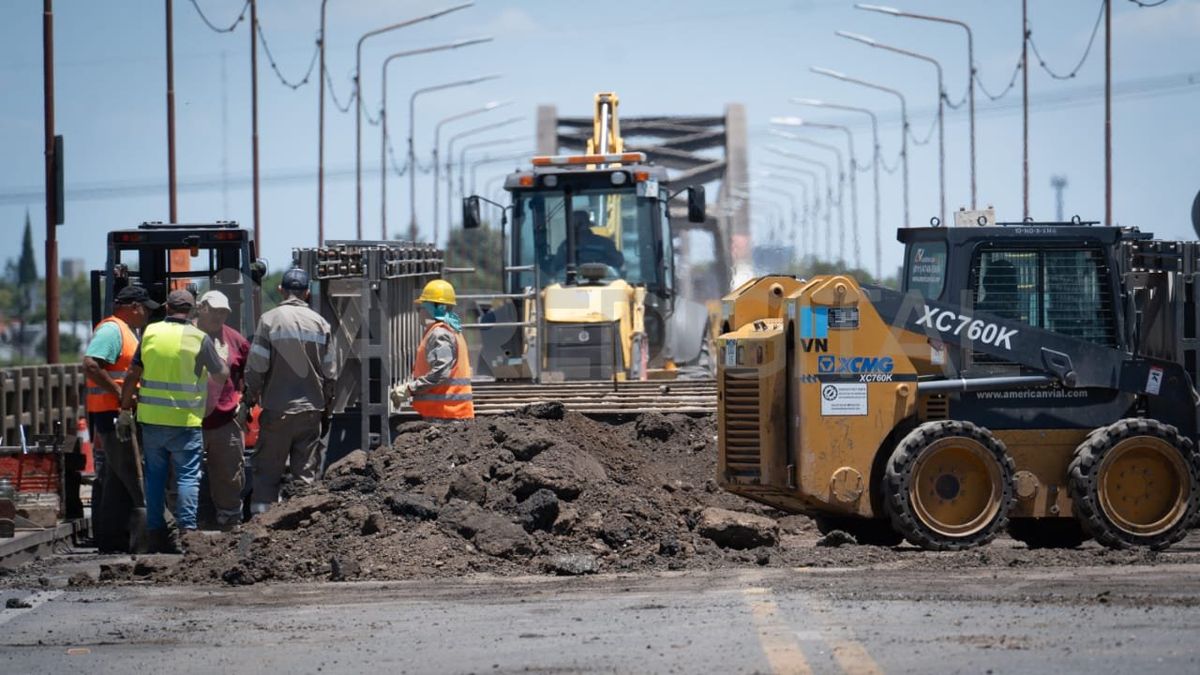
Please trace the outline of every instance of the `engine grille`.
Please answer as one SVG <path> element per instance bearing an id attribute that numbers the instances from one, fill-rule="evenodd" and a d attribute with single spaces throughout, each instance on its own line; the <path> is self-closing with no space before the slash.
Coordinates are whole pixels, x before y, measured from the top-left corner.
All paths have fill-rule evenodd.
<path id="1" fill-rule="evenodd" d="M 752 369 L 725 369 L 724 374 L 724 424 L 725 470 L 728 475 L 743 478 L 759 478 L 761 474 L 761 405 L 760 384 L 757 371 Z"/>

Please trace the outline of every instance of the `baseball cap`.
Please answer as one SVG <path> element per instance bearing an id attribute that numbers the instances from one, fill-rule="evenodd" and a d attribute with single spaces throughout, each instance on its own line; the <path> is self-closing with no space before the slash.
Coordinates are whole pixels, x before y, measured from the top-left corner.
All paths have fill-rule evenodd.
<path id="1" fill-rule="evenodd" d="M 293 268 L 284 273 L 280 284 L 282 288 L 290 290 L 309 290 L 310 282 L 309 276 L 303 269 Z"/>
<path id="2" fill-rule="evenodd" d="M 128 285 L 120 290 L 115 297 L 115 304 L 121 305 L 136 304 L 141 304 L 151 311 L 158 309 L 160 304 L 151 299 L 145 288 L 135 285 Z"/>
<path id="3" fill-rule="evenodd" d="M 172 308 L 190 308 L 194 306 L 195 302 L 194 297 L 189 291 L 182 289 L 178 289 L 170 292 L 167 298 L 166 304 Z"/>
<path id="4" fill-rule="evenodd" d="M 212 309 L 219 309 L 230 310 L 231 308 L 227 296 L 219 291 L 211 290 L 201 295 L 198 301 L 198 305 L 206 305 Z"/>

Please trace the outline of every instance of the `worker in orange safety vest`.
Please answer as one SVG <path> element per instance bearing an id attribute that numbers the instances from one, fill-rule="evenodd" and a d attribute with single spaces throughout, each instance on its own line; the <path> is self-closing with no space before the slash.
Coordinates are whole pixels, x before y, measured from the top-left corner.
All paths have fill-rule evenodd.
<path id="1" fill-rule="evenodd" d="M 429 282 L 416 300 L 425 329 L 413 364 L 413 379 L 396 386 L 391 393 L 392 402 L 397 409 L 410 400 L 414 409 L 425 419 L 444 420 L 473 419 L 474 414 L 468 347 L 462 332 L 461 320 L 452 309 L 457 302 L 454 287 L 444 280 L 438 279 Z"/>
<path id="2" fill-rule="evenodd" d="M 93 484 L 92 498 L 95 538 L 100 552 L 133 552 L 130 529 L 139 530 L 139 524 L 130 522 L 131 518 L 144 517 L 144 493 L 136 450 L 128 443 L 121 442 L 116 433 L 116 422 L 119 414 L 121 388 L 139 344 L 137 333 L 145 327 L 152 312 L 160 307 L 142 286 L 130 285 L 118 291 L 113 302 L 113 314 L 96 325 L 83 360 L 87 386 L 86 407 L 93 437 L 101 441 L 94 453 L 96 480 Z"/>

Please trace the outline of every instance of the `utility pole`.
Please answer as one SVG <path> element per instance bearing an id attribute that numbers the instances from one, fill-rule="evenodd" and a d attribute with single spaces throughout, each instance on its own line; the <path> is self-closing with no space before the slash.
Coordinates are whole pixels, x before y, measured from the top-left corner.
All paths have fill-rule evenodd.
<path id="1" fill-rule="evenodd" d="M 1111 95 L 1112 91 L 1111 72 L 1111 10 L 1112 0 L 1105 2 L 1105 106 L 1104 139 L 1105 151 L 1105 226 L 1111 226 L 1113 221 L 1112 214 L 1112 140 Z"/>
<path id="2" fill-rule="evenodd" d="M 169 223 L 177 223 L 177 185 L 175 131 L 174 83 L 173 60 L 173 0 L 165 0 L 166 39 L 167 111 L 168 179 L 169 201 Z"/>
<path id="3" fill-rule="evenodd" d="M 263 250 L 260 220 L 260 183 L 258 133 L 257 38 L 256 34 L 258 27 L 256 9 L 256 0 L 250 0 L 251 24 L 250 32 L 251 50 L 251 90 L 252 144 L 253 217 L 253 227 L 256 250 L 261 254 Z"/>
<path id="4" fill-rule="evenodd" d="M 53 35 L 53 15 L 52 0 L 44 0 L 43 15 L 43 77 L 44 99 L 45 179 L 46 234 L 45 247 L 46 282 L 46 357 L 48 363 L 58 363 L 60 359 L 58 258 L 56 229 L 59 218 L 58 207 L 59 199 L 56 175 L 58 158 L 55 151 L 54 60 Z"/>
<path id="5" fill-rule="evenodd" d="M 229 220 L 229 183 L 228 160 L 228 80 L 226 64 L 227 58 L 227 51 L 221 50 L 221 77 L 222 81 L 221 96 L 221 120 L 222 142 L 221 167 L 222 175 L 221 185 L 222 201 L 222 217 Z"/>
<path id="6" fill-rule="evenodd" d="M 323 246 L 324 238 L 324 224 L 323 220 L 324 202 L 324 136 L 325 114 L 325 79 L 326 67 L 325 63 L 326 51 L 326 6 L 327 0 L 322 0 L 320 9 L 319 48 L 319 88 L 318 135 L 318 232 L 318 246 Z"/>
<path id="7" fill-rule="evenodd" d="M 1027 0 L 1022 0 L 1022 53 L 1021 62 L 1023 86 L 1022 93 L 1023 137 L 1023 219 L 1027 221 L 1030 217 L 1029 176 L 1029 122 L 1028 53 L 1029 33 L 1027 15 Z"/>
<path id="8" fill-rule="evenodd" d="M 1050 181 L 1051 187 L 1056 191 L 1056 222 L 1064 222 L 1064 206 L 1063 197 L 1064 189 L 1068 186 L 1068 182 L 1066 176 L 1056 175 L 1051 177 Z"/>

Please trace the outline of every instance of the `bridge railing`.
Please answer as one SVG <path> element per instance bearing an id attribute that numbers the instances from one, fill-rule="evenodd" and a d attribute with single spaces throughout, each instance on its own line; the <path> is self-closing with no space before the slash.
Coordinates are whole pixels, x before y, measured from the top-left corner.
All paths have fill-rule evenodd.
<path id="1" fill-rule="evenodd" d="M 22 444 L 22 426 L 27 440 L 32 436 L 55 433 L 55 422 L 62 422 L 62 432 L 74 434 L 76 419 L 85 416 L 85 377 L 82 364 L 74 363 L 0 368 L 0 445 L 17 446 Z"/>

